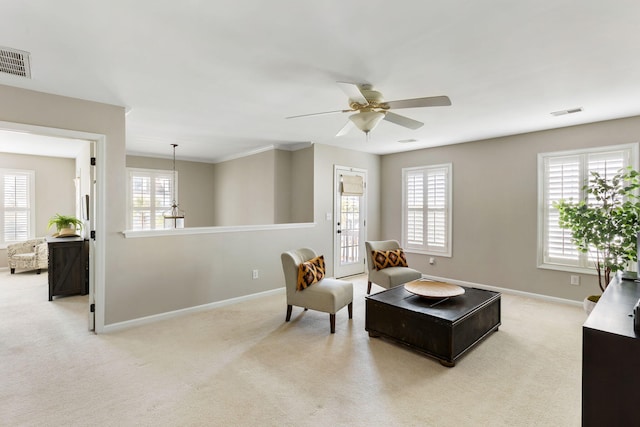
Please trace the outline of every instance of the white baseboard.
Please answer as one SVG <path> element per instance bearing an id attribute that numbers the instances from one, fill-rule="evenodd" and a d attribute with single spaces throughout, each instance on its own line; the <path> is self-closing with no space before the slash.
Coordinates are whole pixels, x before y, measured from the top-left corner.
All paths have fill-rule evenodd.
<path id="1" fill-rule="evenodd" d="M 107 325 L 104 326 L 104 333 L 114 332 L 133 327 L 147 324 L 188 314 L 200 312 L 235 304 L 267 296 L 285 292 L 285 287 L 275 289 L 216 302 L 158 314 Z M 576 301 L 539 294 L 492 286 L 476 283 L 428 275 L 423 274 L 422 278 L 450 283 L 462 286 L 479 288 L 507 294 L 511 294 L 536 299 L 575 306 L 582 306 L 582 301 Z"/>
<path id="2" fill-rule="evenodd" d="M 423 278 L 431 280 L 445 282 L 455 284 L 460 286 L 473 287 L 507 294 L 511 294 L 530 298 L 576 306 L 582 307 L 583 303 L 582 301 L 577 301 L 528 292 L 520 291 L 507 288 L 503 288 L 481 284 L 434 276 L 427 275 L 423 274 Z"/>
<path id="3" fill-rule="evenodd" d="M 187 308 L 158 314 L 107 325 L 104 326 L 103 333 L 115 332 L 133 327 L 147 324 L 188 314 L 200 312 L 235 304 L 267 296 L 285 292 L 285 287 L 275 289 L 225 300 L 224 300 Z"/>

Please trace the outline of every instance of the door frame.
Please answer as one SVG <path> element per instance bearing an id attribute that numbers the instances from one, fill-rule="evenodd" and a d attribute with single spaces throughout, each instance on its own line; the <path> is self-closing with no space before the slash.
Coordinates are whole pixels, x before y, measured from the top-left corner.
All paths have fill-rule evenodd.
<path id="1" fill-rule="evenodd" d="M 360 213 L 362 220 L 362 229 L 360 246 L 363 259 L 362 266 L 362 270 L 348 275 L 359 274 L 366 273 L 365 261 L 366 260 L 365 247 L 365 242 L 367 234 L 367 181 L 368 177 L 367 170 L 353 167 L 336 165 L 334 163 L 334 174 L 333 197 L 334 213 L 333 230 L 333 243 L 334 257 L 333 261 L 335 277 L 346 277 L 347 275 L 339 275 L 341 253 L 340 248 L 340 236 L 338 232 L 339 228 L 338 224 L 341 216 L 340 207 L 340 199 L 341 195 L 340 186 L 340 181 L 339 177 L 342 172 L 350 172 L 363 175 L 364 179 L 364 184 L 363 195 L 361 201 L 361 209 Z"/>
<path id="2" fill-rule="evenodd" d="M 104 331 L 105 311 L 105 243 L 106 230 L 105 223 L 105 214 L 106 210 L 105 195 L 106 135 L 73 130 L 25 124 L 21 123 L 0 121 L 0 129 L 58 138 L 83 140 L 90 144 L 94 143 L 96 159 L 95 172 L 95 196 L 94 229 L 96 233 L 96 239 L 91 242 L 91 247 L 94 251 L 94 257 L 90 257 L 90 267 L 89 305 L 88 310 L 90 314 L 90 306 L 94 303 L 94 325 L 96 334 Z M 87 323 L 91 326 L 88 318 Z"/>

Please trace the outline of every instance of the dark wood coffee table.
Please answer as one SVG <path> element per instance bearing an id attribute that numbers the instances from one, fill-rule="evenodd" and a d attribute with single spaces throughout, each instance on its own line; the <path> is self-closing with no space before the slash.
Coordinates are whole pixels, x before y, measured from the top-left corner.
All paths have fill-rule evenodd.
<path id="1" fill-rule="evenodd" d="M 365 328 L 371 337 L 381 337 L 390 339 L 437 359 L 445 366 L 453 367 L 458 359 L 492 332 L 497 331 L 501 323 L 501 293 L 474 288 L 464 287 L 465 291 L 464 295 L 441 299 L 429 299 L 407 292 L 401 284 L 400 286 L 366 297 L 366 317 Z"/>

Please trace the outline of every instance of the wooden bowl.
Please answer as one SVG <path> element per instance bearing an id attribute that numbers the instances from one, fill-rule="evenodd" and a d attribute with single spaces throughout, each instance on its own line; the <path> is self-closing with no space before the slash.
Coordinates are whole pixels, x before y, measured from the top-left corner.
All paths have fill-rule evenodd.
<path id="1" fill-rule="evenodd" d="M 443 298 L 452 297 L 464 294 L 465 292 L 464 288 L 453 284 L 443 282 L 431 281 L 422 279 L 406 283 L 404 286 L 407 291 L 416 295 L 427 298 Z"/>

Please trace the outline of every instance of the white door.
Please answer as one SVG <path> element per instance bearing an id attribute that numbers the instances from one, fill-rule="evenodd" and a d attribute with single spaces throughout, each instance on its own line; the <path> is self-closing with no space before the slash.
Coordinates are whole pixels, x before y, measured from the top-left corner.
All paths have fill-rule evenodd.
<path id="1" fill-rule="evenodd" d="M 96 250 L 95 239 L 92 235 L 96 229 L 96 211 L 95 207 L 97 198 L 96 189 L 96 141 L 90 141 L 91 146 L 90 153 L 91 158 L 90 163 L 90 190 L 89 195 L 84 196 L 83 210 L 85 217 L 85 221 L 88 221 L 90 231 L 88 236 L 89 240 L 89 313 L 89 331 L 95 331 L 95 258 Z"/>
<path id="2" fill-rule="evenodd" d="M 334 204 L 335 208 L 334 247 L 334 277 L 344 277 L 363 273 L 365 269 L 365 249 L 364 245 L 365 239 L 366 215 L 366 171 L 348 167 L 334 166 Z"/>

